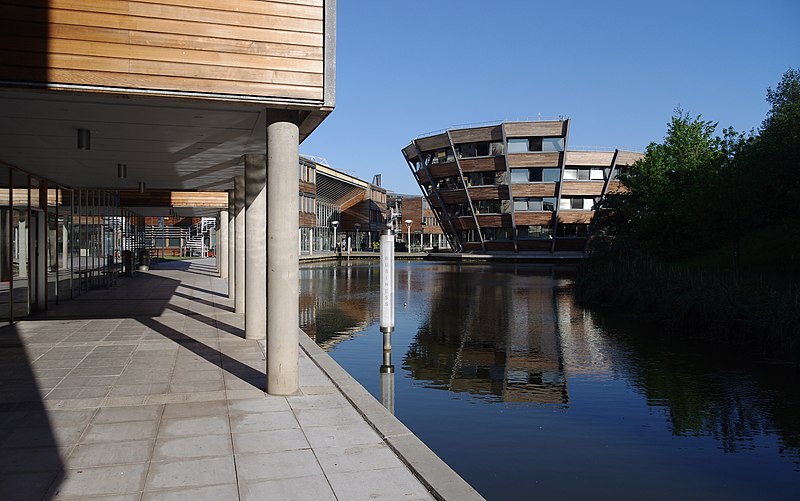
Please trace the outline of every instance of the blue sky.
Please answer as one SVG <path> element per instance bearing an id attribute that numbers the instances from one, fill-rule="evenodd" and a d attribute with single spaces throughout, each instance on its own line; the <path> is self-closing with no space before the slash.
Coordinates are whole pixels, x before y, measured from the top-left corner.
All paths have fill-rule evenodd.
<path id="1" fill-rule="evenodd" d="M 766 89 L 775 86 L 786 69 L 800 67 L 800 0 L 726 1 L 584 1 L 542 2 L 531 0 L 402 0 L 337 0 L 337 108 L 300 147 L 301 153 L 324 156 L 332 166 L 367 180 L 380 173 L 385 187 L 400 193 L 420 193 L 399 150 L 420 134 L 461 124 L 565 115 L 571 118 L 569 145 L 618 147 L 642 150 L 650 141 L 660 141 L 676 106 L 738 130 L 757 128 L 767 112 Z"/>

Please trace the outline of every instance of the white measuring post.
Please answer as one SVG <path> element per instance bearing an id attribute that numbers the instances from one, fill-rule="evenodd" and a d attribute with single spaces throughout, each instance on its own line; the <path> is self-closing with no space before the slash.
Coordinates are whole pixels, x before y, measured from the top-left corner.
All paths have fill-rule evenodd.
<path id="1" fill-rule="evenodd" d="M 394 309 L 395 297 L 395 275 L 394 252 L 394 235 L 390 229 L 385 229 L 381 235 L 380 248 L 380 280 L 381 284 L 380 289 L 381 298 L 380 307 L 380 330 L 385 333 L 393 331 L 394 327 L 395 313 Z"/>
<path id="2" fill-rule="evenodd" d="M 394 232 L 388 228 L 383 231 L 380 240 L 380 292 L 381 296 L 380 309 L 380 330 L 383 334 L 383 357 L 380 369 L 380 401 L 393 415 L 394 411 L 394 367 L 391 362 L 391 334 L 394 329 L 395 321 L 395 273 L 394 250 Z"/>

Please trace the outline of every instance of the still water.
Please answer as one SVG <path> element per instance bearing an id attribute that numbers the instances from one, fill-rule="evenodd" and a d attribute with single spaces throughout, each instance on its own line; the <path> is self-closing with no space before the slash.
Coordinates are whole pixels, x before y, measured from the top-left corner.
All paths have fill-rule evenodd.
<path id="1" fill-rule="evenodd" d="M 487 499 L 687 499 L 799 499 L 800 493 L 800 376 L 795 368 L 749 360 L 744 354 L 679 338 L 649 326 L 587 310 L 577 305 L 570 289 L 572 271 L 537 265 L 496 264 L 488 265 L 397 261 L 396 331 L 391 335 L 395 415 Z M 301 321 L 306 332 L 379 400 L 383 350 L 378 321 L 379 270 L 376 263 L 352 261 L 349 265 L 320 264 L 301 266 Z"/>

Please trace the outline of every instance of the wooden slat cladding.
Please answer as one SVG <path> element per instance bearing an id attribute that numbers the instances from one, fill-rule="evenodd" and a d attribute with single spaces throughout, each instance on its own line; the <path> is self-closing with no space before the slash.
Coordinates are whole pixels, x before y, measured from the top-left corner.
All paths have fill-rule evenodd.
<path id="1" fill-rule="evenodd" d="M 450 162 L 448 163 L 431 165 L 429 168 L 430 173 L 433 178 L 438 179 L 459 175 L 458 167 L 455 162 Z"/>
<path id="2" fill-rule="evenodd" d="M 305 193 L 316 194 L 316 184 L 301 180 L 299 180 L 299 192 Z"/>
<path id="3" fill-rule="evenodd" d="M 480 187 L 473 187 L 469 188 L 469 194 L 472 200 L 508 200 L 508 185 L 500 185 L 502 186 Z"/>
<path id="4" fill-rule="evenodd" d="M 299 226 L 303 228 L 314 228 L 316 225 L 316 214 L 312 213 L 299 212 Z"/>
<path id="5" fill-rule="evenodd" d="M 511 218 L 510 214 L 483 214 L 485 215 L 478 214 L 477 216 L 478 222 L 481 227 L 493 227 L 491 228 L 510 227 L 511 225 Z"/>
<path id="6" fill-rule="evenodd" d="M 439 192 L 442 199 L 445 204 L 451 204 L 464 203 L 468 202 L 468 198 L 466 192 L 462 190 L 454 190 L 452 191 L 441 191 Z"/>
<path id="7" fill-rule="evenodd" d="M 422 152 L 427 152 L 442 148 L 449 147 L 450 144 L 448 139 L 447 134 L 440 134 L 438 135 L 422 138 L 416 140 L 417 145 Z"/>
<path id="8" fill-rule="evenodd" d="M 517 243 L 518 251 L 540 251 L 549 252 L 551 248 L 552 242 L 550 239 L 520 239 Z"/>
<path id="9" fill-rule="evenodd" d="M 553 218 L 553 212 L 515 212 L 514 217 L 518 226 L 523 225 L 529 226 L 530 225 L 548 225 L 552 224 Z"/>
<path id="10" fill-rule="evenodd" d="M 485 244 L 487 251 L 514 251 L 514 243 L 510 241 L 486 241 Z"/>
<path id="11" fill-rule="evenodd" d="M 601 181 L 564 181 L 562 185 L 562 196 L 599 196 L 602 194 L 603 182 Z"/>
<path id="12" fill-rule="evenodd" d="M 413 143 L 402 149 L 404 154 L 409 161 L 412 161 L 417 158 L 417 151 L 415 146 Z"/>
<path id="13" fill-rule="evenodd" d="M 575 210 L 562 210 L 559 211 L 558 219 L 560 224 L 589 224 L 591 221 L 595 211 Z"/>
<path id="14" fill-rule="evenodd" d="M 470 129 L 452 130 L 451 133 L 451 137 L 454 144 L 458 144 L 489 141 L 503 141 L 501 125 L 496 126 L 482 127 Z"/>
<path id="15" fill-rule="evenodd" d="M 0 79 L 94 86 L 136 90 L 195 92 L 210 95 L 242 95 L 260 98 L 298 99 L 323 102 L 323 76 L 324 2 L 320 0 L 257 1 L 245 0 L 230 3 L 213 0 L 50 0 L 46 5 L 32 6 L 24 0 L 1 0 L 0 21 L 9 26 L 0 37 L 0 56 L 4 62 L 0 70 Z"/>
<path id="16" fill-rule="evenodd" d="M 568 151 L 566 154 L 566 166 L 595 166 L 610 167 L 614 154 L 613 152 L 600 152 L 578 151 Z"/>
<path id="17" fill-rule="evenodd" d="M 120 205 L 130 207 L 204 207 L 227 208 L 228 202 L 228 196 L 227 192 L 187 192 L 151 191 L 143 193 L 127 191 L 120 191 Z"/>
<path id="18" fill-rule="evenodd" d="M 557 121 L 550 122 L 518 122 L 506 123 L 503 125 L 507 137 L 553 136 L 564 136 L 567 122 Z"/>
<path id="19" fill-rule="evenodd" d="M 608 193 L 619 193 L 626 192 L 629 190 L 624 186 L 623 186 L 619 180 L 613 180 L 609 182 L 608 191 Z"/>
<path id="20" fill-rule="evenodd" d="M 634 152 L 620 151 L 618 155 L 617 161 L 617 165 L 631 165 L 635 162 L 643 158 L 645 154 Z"/>
<path id="21" fill-rule="evenodd" d="M 426 171 L 421 169 L 415 172 L 415 175 L 417 179 L 419 184 L 430 184 L 430 180 Z"/>
<path id="22" fill-rule="evenodd" d="M 488 157 L 468 159 L 460 159 L 459 163 L 461 164 L 462 171 L 466 173 L 471 172 L 506 171 L 504 157 L 500 156 L 498 157 Z"/>
<path id="23" fill-rule="evenodd" d="M 460 217 L 452 219 L 454 225 L 456 229 L 461 230 L 476 229 L 475 220 L 470 215 L 465 217 Z"/>
<path id="24" fill-rule="evenodd" d="M 559 167 L 562 153 L 554 152 L 549 152 L 545 153 L 530 153 L 508 154 L 508 161 L 510 168 L 521 167 Z"/>
<path id="25" fill-rule="evenodd" d="M 556 196 L 556 183 L 531 183 L 529 184 L 513 184 L 512 187 L 513 197 L 552 197 Z"/>

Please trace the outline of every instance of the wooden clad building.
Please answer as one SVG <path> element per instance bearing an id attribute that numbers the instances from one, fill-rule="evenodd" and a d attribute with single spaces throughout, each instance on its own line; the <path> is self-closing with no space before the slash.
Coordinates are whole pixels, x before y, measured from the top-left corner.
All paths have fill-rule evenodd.
<path id="1" fill-rule="evenodd" d="M 306 192 L 313 200 L 314 190 L 302 181 L 266 183 L 266 179 L 279 179 L 296 166 L 298 147 L 335 107 L 336 0 L 0 0 L 0 256 L 14 255 L 0 263 L 0 322 L 46 307 L 52 299 L 81 293 L 84 285 L 123 250 L 135 250 L 148 245 L 144 236 L 153 221 L 145 216 L 195 217 L 194 223 L 206 228 L 202 216 L 242 216 L 245 208 L 255 229 L 231 248 L 247 246 L 246 256 L 267 256 L 267 262 L 297 249 L 294 221 L 273 214 L 269 222 L 265 200 L 299 211 L 305 221 L 313 220 L 313 207 L 296 198 Z M 239 266 L 239 286 L 246 280 L 262 282 L 254 290 L 266 290 L 268 279 L 262 274 L 244 273 Z M 20 304 L 3 304 L 3 290 L 27 289 Z M 271 320 L 270 332 L 294 332 L 277 323 L 299 324 L 287 316 Z M 260 310 L 262 298 L 250 294 L 251 311 Z M 254 270 L 275 269 L 274 262 L 251 264 Z M 49 254 L 61 257 L 48 264 L 34 259 Z M 246 203 L 227 211 L 229 197 Z M 37 196 L 46 191 L 60 194 L 53 199 Z M 259 336 L 268 329 L 264 325 L 250 329 Z M 272 306 L 294 312 L 293 305 Z M 44 232 L 48 222 L 58 229 Z M 292 221 L 292 232 L 281 226 Z M 236 309 L 243 309 L 242 292 Z"/>
<path id="2" fill-rule="evenodd" d="M 617 149 L 606 151 L 585 151 L 581 149 L 568 149 L 570 119 L 535 122 L 506 122 L 485 126 L 451 130 L 415 139 L 402 152 L 429 205 L 454 247 L 462 251 L 584 251 L 589 234 L 596 202 L 607 193 L 619 187 L 617 176 L 620 168 L 631 164 L 642 157 L 642 153 L 621 151 Z"/>

